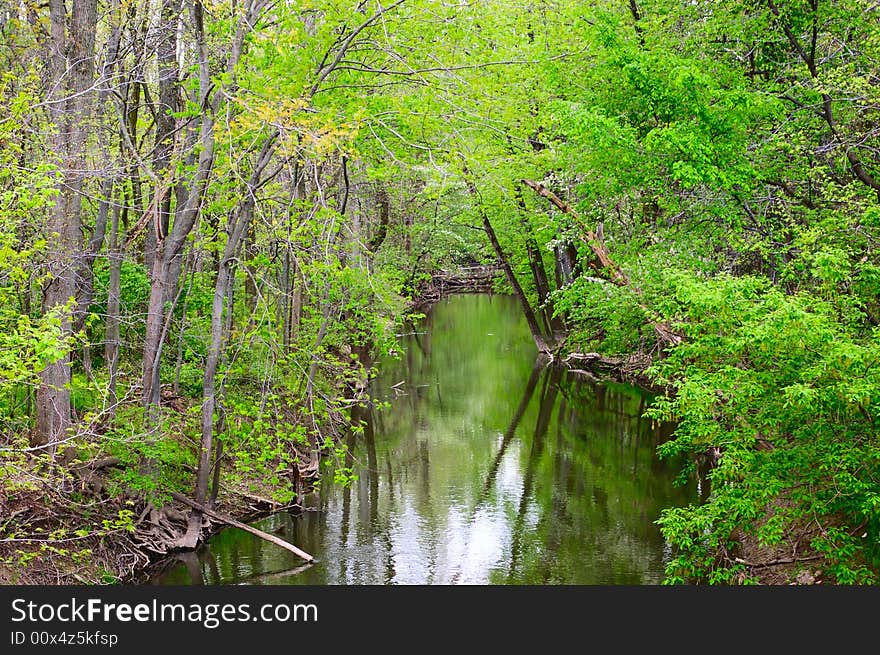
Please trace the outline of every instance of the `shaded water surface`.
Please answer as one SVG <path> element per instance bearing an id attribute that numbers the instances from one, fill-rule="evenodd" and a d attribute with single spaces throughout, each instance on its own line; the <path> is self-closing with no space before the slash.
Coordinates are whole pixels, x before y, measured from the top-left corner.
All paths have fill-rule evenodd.
<path id="1" fill-rule="evenodd" d="M 669 554 L 655 522 L 663 508 L 692 502 L 698 495 L 694 485 L 674 486 L 680 465 L 657 459 L 655 449 L 670 433 L 640 417 L 649 400 L 643 392 L 631 386 L 596 382 L 580 374 L 535 365 L 536 350 L 514 299 L 505 296 L 461 295 L 441 300 L 402 342 L 402 356 L 379 362 L 380 374 L 371 387 L 374 400 L 390 403 L 385 409 L 362 411 L 363 433 L 350 436 L 351 465 L 359 478 L 348 487 L 335 485 L 325 476 L 320 493 L 309 496 L 303 514 L 278 513 L 254 524 L 288 539 L 316 557 L 320 561 L 308 567 L 290 553 L 237 529 L 222 530 L 204 549 L 185 558 L 153 581 L 159 584 L 658 584 Z"/>

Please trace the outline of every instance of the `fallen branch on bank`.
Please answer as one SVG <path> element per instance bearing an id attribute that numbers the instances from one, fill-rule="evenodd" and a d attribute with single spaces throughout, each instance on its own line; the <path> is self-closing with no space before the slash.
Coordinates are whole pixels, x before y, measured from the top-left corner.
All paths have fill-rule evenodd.
<path id="1" fill-rule="evenodd" d="M 573 352 L 566 355 L 563 359 L 564 364 L 574 361 L 596 363 L 612 366 L 619 366 L 624 360 L 620 358 L 610 358 L 594 352 L 585 353 Z"/>
<path id="2" fill-rule="evenodd" d="M 651 380 L 645 376 L 644 372 L 650 364 L 652 359 L 650 354 L 641 351 L 637 351 L 627 356 L 617 357 L 606 356 L 595 352 L 571 352 L 561 359 L 560 363 L 565 366 L 569 372 L 589 378 L 595 381 L 610 377 L 619 381 L 629 382 L 650 390 L 655 389 Z"/>
<path id="3" fill-rule="evenodd" d="M 799 562 L 820 560 L 825 558 L 825 555 L 821 554 L 801 557 L 795 557 L 783 559 L 779 559 L 766 562 L 750 562 L 738 557 L 733 560 L 750 568 L 758 569 L 790 564 Z"/>
<path id="4" fill-rule="evenodd" d="M 290 543 L 278 537 L 260 530 L 231 518 L 220 514 L 215 511 L 208 508 L 177 492 L 172 491 L 171 495 L 174 499 L 200 511 L 207 516 L 223 523 L 246 531 L 264 540 L 279 546 L 293 553 L 308 562 L 313 562 L 315 558 L 309 554 Z"/>

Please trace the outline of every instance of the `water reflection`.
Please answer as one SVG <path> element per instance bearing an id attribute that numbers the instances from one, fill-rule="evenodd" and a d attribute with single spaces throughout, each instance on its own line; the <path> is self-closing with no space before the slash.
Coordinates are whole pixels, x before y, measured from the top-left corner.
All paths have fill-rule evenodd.
<path id="1" fill-rule="evenodd" d="M 191 556 L 155 581 L 169 584 L 659 584 L 668 553 L 655 522 L 662 508 L 695 501 L 696 488 L 673 486 L 679 463 L 657 461 L 655 448 L 670 432 L 641 418 L 647 402 L 646 394 L 628 385 L 602 384 L 559 368 L 542 366 L 513 299 L 499 296 L 454 296 L 435 305 L 415 332 L 404 339 L 404 356 L 380 363 L 381 373 L 371 388 L 375 399 L 390 401 L 390 409 L 360 408 L 355 418 L 363 423 L 363 433 L 349 435 L 350 458 L 344 464 L 355 468 L 359 479 L 343 489 L 328 483 L 308 500 L 308 510 L 298 515 L 279 513 L 256 524 L 262 529 L 278 533 L 317 557 L 319 562 L 308 567 L 287 552 L 237 529 L 224 530 L 195 559 Z"/>

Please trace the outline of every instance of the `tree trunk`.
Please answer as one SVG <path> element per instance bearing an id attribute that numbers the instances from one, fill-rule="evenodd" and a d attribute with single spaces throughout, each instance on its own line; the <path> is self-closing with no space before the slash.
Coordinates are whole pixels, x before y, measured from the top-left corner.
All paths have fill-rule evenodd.
<path id="1" fill-rule="evenodd" d="M 255 194 L 260 185 L 261 176 L 272 156 L 275 139 L 274 134 L 265 143 L 246 188 L 242 200 L 231 217 L 226 244 L 216 280 L 212 306 L 211 337 L 206 360 L 203 381 L 203 396 L 201 418 L 201 438 L 194 496 L 195 502 L 203 506 L 206 502 L 211 471 L 214 429 L 214 415 L 217 405 L 216 376 L 224 342 L 224 309 L 230 315 L 233 308 L 225 302 L 231 298 L 230 288 L 234 281 L 235 255 L 253 216 L 256 201 Z M 202 511 L 195 506 L 189 517 L 187 531 L 182 540 L 183 548 L 194 548 L 200 536 L 202 517 Z M 215 485 L 219 485 L 219 477 Z"/>
<path id="2" fill-rule="evenodd" d="M 481 215 L 484 229 L 489 239 L 508 280 L 514 290 L 515 295 L 519 301 L 529 327 L 538 350 L 546 354 L 550 354 L 551 350 L 538 322 L 533 310 L 528 301 L 527 297 L 509 263 L 507 256 L 503 251 L 487 215 L 481 209 Z"/>
<path id="3" fill-rule="evenodd" d="M 88 309 L 93 300 L 94 290 L 94 277 L 93 266 L 99 252 L 103 245 L 106 233 L 109 210 L 115 181 L 112 177 L 106 177 L 102 185 L 95 227 L 85 252 L 81 258 L 76 280 L 76 308 L 74 324 L 74 330 L 79 331 L 83 329 Z"/>
<path id="4" fill-rule="evenodd" d="M 119 249 L 119 208 L 117 204 L 113 209 L 111 215 L 111 224 L 108 244 L 109 272 L 106 325 L 105 330 L 105 364 L 108 370 L 109 379 L 108 384 L 108 392 L 111 416 L 115 416 L 117 401 L 117 379 L 120 342 L 120 286 L 122 253 Z"/>
<path id="5" fill-rule="evenodd" d="M 103 246 L 107 230 L 108 213 L 114 190 L 115 172 L 104 171 L 105 178 L 101 186 L 98 209 L 95 226 L 77 271 L 76 288 L 76 312 L 74 322 L 74 330 L 78 332 L 83 329 L 86 316 L 94 294 L 94 276 L 93 267 L 96 257 Z M 97 84 L 98 93 L 97 111 L 105 111 L 112 77 L 117 67 L 122 30 L 122 19 L 118 0 L 113 3 L 111 32 L 106 48 L 106 55 Z M 106 131 L 100 128 L 98 138 L 104 160 L 108 163 L 112 162 Z M 90 374 L 89 351 L 89 343 L 83 346 L 83 363 Z"/>
<path id="6" fill-rule="evenodd" d="M 384 187 L 380 187 L 377 192 L 377 202 L 379 210 L 379 223 L 373 236 L 368 245 L 368 249 L 371 255 L 375 254 L 386 238 L 390 217 L 390 199 L 387 191 Z"/>
<path id="7" fill-rule="evenodd" d="M 154 200 L 156 207 L 155 219 L 147 224 L 144 249 L 144 260 L 148 273 L 152 273 L 157 246 L 168 232 L 171 207 L 171 193 L 169 185 L 165 183 L 174 146 L 174 137 L 176 129 L 176 119 L 172 113 L 179 110 L 179 75 L 177 59 L 178 25 L 181 8 L 181 0 L 162 0 L 156 54 L 158 73 L 158 102 L 155 113 L 155 145 L 152 162 L 154 173 L 160 181 L 153 194 L 162 194 L 160 198 Z"/>
<path id="8" fill-rule="evenodd" d="M 226 87 L 216 90 L 211 76 L 210 59 L 205 36 L 203 6 L 199 0 L 193 0 L 190 8 L 199 62 L 199 104 L 201 111 L 199 133 L 199 151 L 194 173 L 190 181 L 184 202 L 181 194 L 174 212 L 174 222 L 167 237 L 161 228 L 161 207 L 154 201 L 153 208 L 157 235 L 149 304 L 146 322 L 146 332 L 144 349 L 142 402 L 155 419 L 158 415 L 161 360 L 163 346 L 166 318 L 172 311 L 181 272 L 182 253 L 188 237 L 199 217 L 204 193 L 214 164 L 215 132 L 215 116 L 218 104 L 235 84 L 234 73 L 248 27 L 256 22 L 257 16 L 253 14 L 266 6 L 251 2 L 245 15 L 240 18 L 239 28 L 231 46 L 231 51 L 226 70 L 232 75 Z M 155 197 L 164 201 L 164 193 L 160 190 Z M 170 190 L 170 185 L 163 183 L 162 187 Z M 169 167 L 169 177 L 172 172 L 173 167 Z"/>
<path id="9" fill-rule="evenodd" d="M 211 492 L 207 502 L 207 507 L 212 510 L 216 505 L 216 501 L 219 494 L 221 473 L 221 464 L 223 456 L 223 441 L 218 436 L 217 443 L 216 454 L 214 458 L 213 469 L 213 474 Z"/>
<path id="10" fill-rule="evenodd" d="M 527 209 L 519 187 L 515 191 L 516 202 L 521 210 L 521 223 L 524 230 L 526 251 L 539 303 L 543 307 L 541 311 L 547 333 L 555 337 L 564 330 L 560 320 L 554 316 L 553 304 L 550 298 L 550 286 L 548 281 L 543 259 L 532 229 L 527 217 Z"/>
<path id="11" fill-rule="evenodd" d="M 224 307 L 231 278 L 231 247 L 238 226 L 234 226 L 228 240 L 216 281 L 212 306 L 211 339 L 208 350 L 203 379 L 203 396 L 201 416 L 201 438 L 194 498 L 197 503 L 204 504 L 206 500 L 211 469 L 211 461 L 213 445 L 214 415 L 216 405 L 215 382 L 222 345 Z M 186 548 L 194 548 L 200 536 L 202 512 L 194 508 L 189 517 L 188 528 L 181 545 Z"/>
<path id="12" fill-rule="evenodd" d="M 291 306 L 292 302 L 291 285 L 291 275 L 290 271 L 291 263 L 290 243 L 289 234 L 284 246 L 285 251 L 283 256 L 279 302 L 280 315 L 278 320 L 282 333 L 282 350 L 286 355 L 289 351 L 290 347 L 291 329 Z"/>
<path id="13" fill-rule="evenodd" d="M 66 340 L 72 333 L 71 307 L 65 307 L 75 292 L 74 274 L 81 251 L 81 199 L 87 163 L 85 149 L 93 80 L 95 36 L 97 17 L 97 0 L 73 0 L 69 20 L 64 0 L 49 0 L 50 15 L 49 70 L 53 81 L 64 80 L 57 93 L 48 98 L 50 119 L 54 126 L 53 148 L 61 160 L 58 184 L 58 194 L 48 219 L 47 231 L 50 235 L 48 268 L 51 278 L 44 289 L 42 307 L 43 313 L 60 312 L 60 337 Z M 35 445 L 49 445 L 49 453 L 54 458 L 57 443 L 63 438 L 71 424 L 70 383 L 70 357 L 68 353 L 59 360 L 48 365 L 40 374 L 41 384 L 37 394 Z"/>
<path id="14" fill-rule="evenodd" d="M 157 235 L 152 271 L 149 303 L 147 315 L 143 365 L 143 377 L 142 400 L 152 418 L 157 418 L 160 395 L 160 377 L 163 327 L 166 315 L 174 309 L 166 306 L 177 287 L 181 271 L 180 258 L 187 238 L 194 226 L 199 215 L 202 197 L 213 166 L 215 142 L 213 108 L 209 95 L 213 87 L 209 67 L 209 57 L 203 29 L 201 4 L 197 2 L 192 7 L 193 20 L 196 30 L 199 53 L 199 87 L 203 110 L 201 115 L 200 136 L 201 149 L 186 203 L 175 208 L 175 222 L 167 238 L 161 230 L 161 210 L 156 202 L 152 203 Z M 164 191 L 160 189 L 156 197 L 164 201 Z"/>
<path id="15" fill-rule="evenodd" d="M 187 321 L 188 307 L 190 295 L 193 286 L 195 271 L 195 265 L 190 267 L 188 290 L 183 303 L 181 314 L 180 325 L 178 333 L 176 362 L 173 386 L 173 390 L 176 395 L 180 393 L 180 377 L 183 361 L 183 348 L 185 332 Z"/>
<path id="16" fill-rule="evenodd" d="M 476 202 L 476 206 L 482 221 L 483 227 L 509 283 L 513 289 L 516 297 L 520 304 L 536 346 L 541 353 L 549 356 L 552 352 L 551 343 L 542 331 L 536 316 L 523 289 L 510 265 L 508 258 L 501 247 L 494 229 L 482 204 L 479 200 L 479 193 L 466 170 L 465 177 L 469 192 Z"/>

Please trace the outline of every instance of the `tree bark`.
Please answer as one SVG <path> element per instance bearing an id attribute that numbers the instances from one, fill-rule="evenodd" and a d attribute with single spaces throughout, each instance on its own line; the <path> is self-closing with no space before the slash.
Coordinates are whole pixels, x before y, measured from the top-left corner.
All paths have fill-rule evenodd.
<path id="1" fill-rule="evenodd" d="M 252 212 L 253 202 L 248 199 L 242 207 L 236 222 L 231 226 L 227 243 L 216 281 L 212 306 L 211 339 L 208 350 L 203 379 L 203 395 L 201 417 L 201 438 L 194 498 L 197 503 L 204 504 L 206 500 L 210 473 L 213 444 L 214 416 L 216 405 L 216 376 L 222 345 L 224 308 L 232 278 L 232 260 L 245 223 Z M 200 510 L 194 509 L 190 515 L 187 532 L 183 541 L 184 547 L 194 548 L 200 535 L 202 514 Z"/>
<path id="2" fill-rule="evenodd" d="M 120 212 L 118 205 L 113 207 L 108 245 L 109 271 L 107 313 L 105 329 L 105 365 L 107 366 L 109 379 L 108 383 L 109 409 L 111 416 L 115 416 L 117 401 L 117 380 L 120 343 L 120 293 L 122 253 L 119 249 L 119 220 Z"/>
<path id="3" fill-rule="evenodd" d="M 527 209 L 520 190 L 518 186 L 515 191 L 516 202 L 521 211 L 521 223 L 524 232 L 526 251 L 536 291 L 547 333 L 554 336 L 562 333 L 563 327 L 560 320 L 554 316 L 553 305 L 550 295 L 550 286 L 548 281 L 543 259 L 531 226 L 526 215 Z"/>
<path id="4" fill-rule="evenodd" d="M 380 187 L 377 192 L 376 197 L 379 210 L 379 223 L 373 236 L 368 245 L 368 250 L 372 256 L 377 252 L 379 248 L 386 239 L 390 216 L 390 201 L 387 189 Z"/>
<path id="5" fill-rule="evenodd" d="M 219 103 L 229 89 L 235 87 L 234 73 L 247 31 L 256 21 L 258 12 L 266 6 L 258 1 L 251 2 L 241 18 L 227 63 L 227 71 L 231 74 L 230 81 L 225 88 L 216 90 L 212 80 L 203 19 L 203 8 L 200 0 L 193 0 L 190 9 L 195 32 L 199 64 L 199 104 L 202 109 L 200 118 L 199 139 L 200 149 L 194 174 L 188 186 L 185 202 L 178 202 L 174 212 L 174 221 L 167 236 L 161 231 L 161 208 L 156 202 L 152 203 L 157 234 L 144 346 L 142 400 L 149 413 L 156 417 L 160 400 L 160 366 L 163 343 L 163 327 L 166 317 L 173 309 L 173 302 L 181 273 L 181 258 L 186 241 L 200 214 L 203 196 L 213 167 L 215 142 L 214 125 Z M 154 197 L 164 201 L 164 192 L 160 189 Z"/>
<path id="6" fill-rule="evenodd" d="M 87 165 L 85 150 L 94 71 L 94 56 L 97 9 L 97 0 L 73 0 L 69 18 L 64 0 L 50 0 L 49 71 L 53 82 L 63 80 L 56 93 L 47 98 L 50 120 L 54 124 L 53 149 L 61 159 L 56 200 L 48 218 L 47 231 L 50 235 L 48 268 L 50 278 L 43 291 L 42 313 L 60 312 L 60 337 L 66 340 L 72 333 L 72 308 L 65 307 L 75 293 L 75 272 L 81 252 L 81 200 Z M 70 383 L 71 377 L 70 356 L 67 352 L 63 357 L 47 366 L 40 374 L 41 383 L 37 393 L 36 428 L 33 438 L 34 445 L 48 445 L 50 454 L 54 460 L 57 443 L 64 437 L 71 424 Z"/>
<path id="7" fill-rule="evenodd" d="M 180 274 L 179 260 L 187 239 L 197 220 L 200 210 L 202 197 L 213 166 L 215 141 L 214 132 L 214 108 L 211 99 L 212 84 L 209 66 L 209 57 L 204 34 L 201 3 L 195 0 L 192 9 L 199 55 L 199 87 L 202 110 L 200 121 L 200 143 L 201 149 L 186 203 L 181 207 L 176 207 L 174 224 L 169 235 L 165 236 L 161 229 L 161 204 L 167 192 L 163 189 L 157 190 L 151 208 L 157 235 L 152 271 L 150 295 L 147 315 L 143 365 L 142 400 L 154 420 L 160 400 L 160 366 L 163 341 L 162 334 L 166 316 L 173 308 L 165 306 L 178 285 Z"/>
<path id="8" fill-rule="evenodd" d="M 171 160 L 177 119 L 173 115 L 179 108 L 179 73 L 177 60 L 178 30 L 181 8 L 181 0 L 163 0 L 160 11 L 161 21 L 157 30 L 156 56 L 158 72 L 158 95 L 155 113 L 155 144 L 152 163 L 155 176 L 161 180 L 165 180 Z M 171 207 L 171 191 L 167 184 L 158 184 L 153 193 L 162 196 L 154 199 L 156 210 L 155 219 L 147 224 L 144 245 L 144 262 L 147 270 L 151 275 L 158 245 L 168 232 Z"/>

